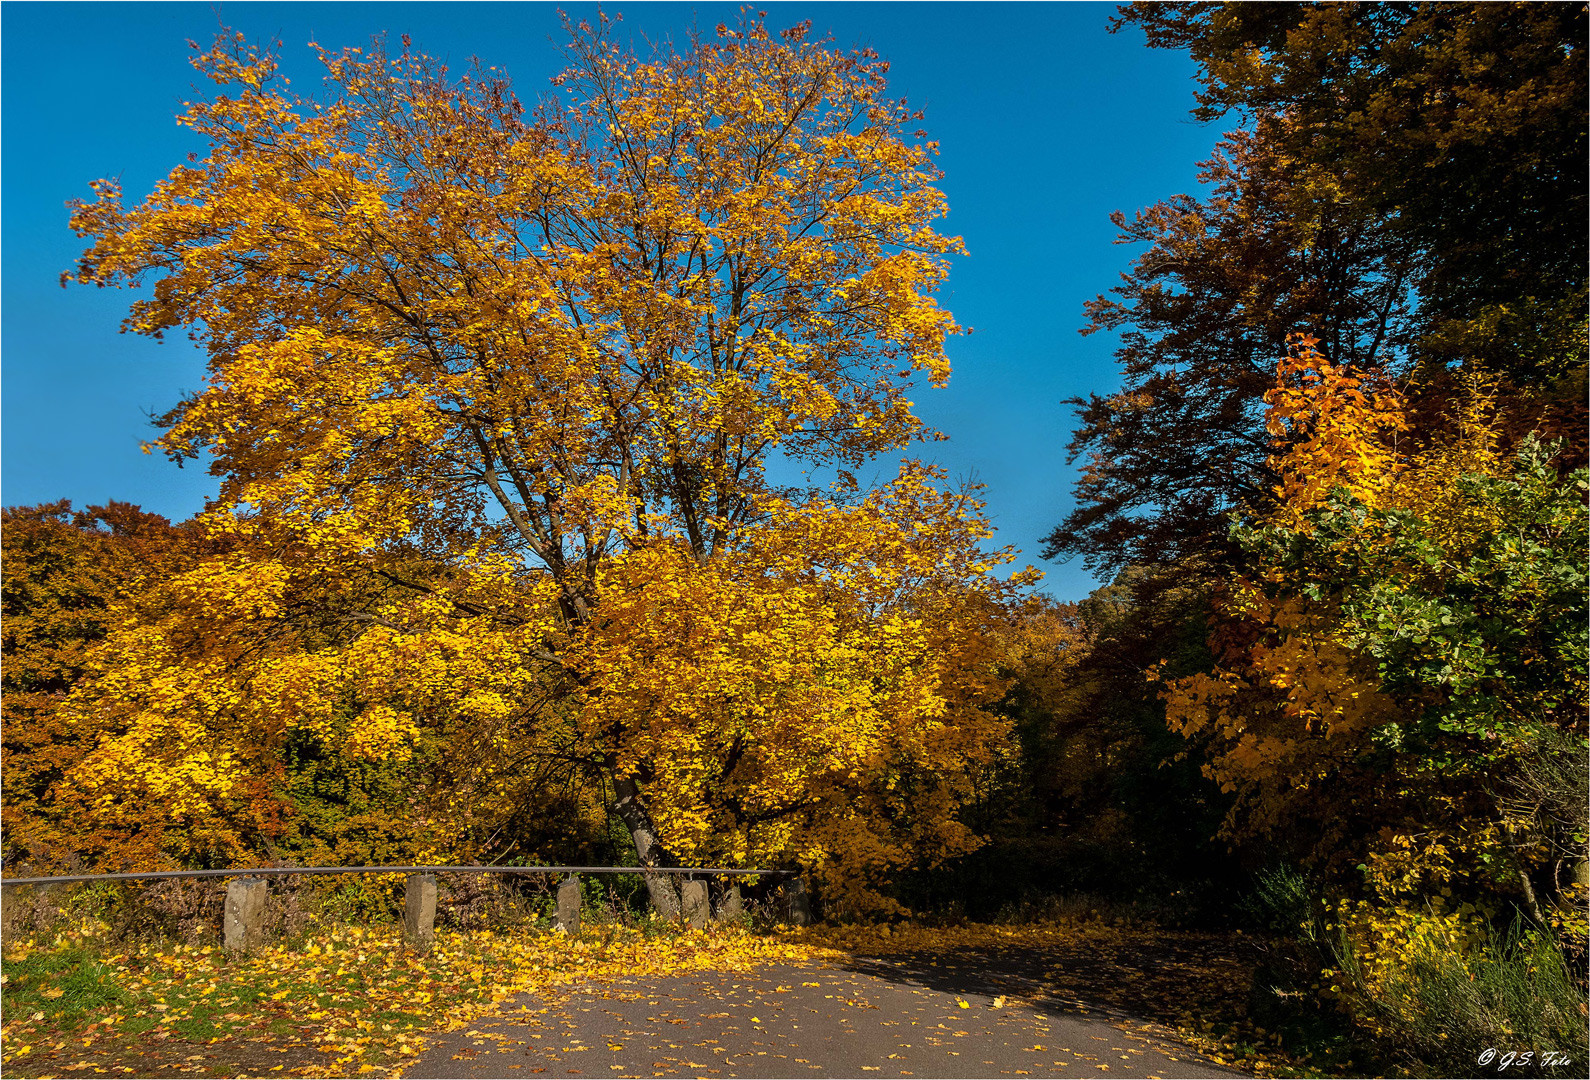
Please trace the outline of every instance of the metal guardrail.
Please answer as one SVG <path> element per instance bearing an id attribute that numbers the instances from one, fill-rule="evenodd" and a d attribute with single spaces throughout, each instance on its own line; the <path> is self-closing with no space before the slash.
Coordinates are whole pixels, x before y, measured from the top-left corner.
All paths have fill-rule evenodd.
<path id="1" fill-rule="evenodd" d="M 474 865 L 470 866 L 372 866 L 350 867 L 267 867 L 209 870 L 164 871 L 112 874 L 93 874 L 0 879 L 0 887 L 16 885 L 44 885 L 94 881 L 140 880 L 216 877 L 246 877 L 372 873 L 480 873 L 525 874 L 670 874 L 739 876 L 762 875 L 778 877 L 798 874 L 794 870 L 726 868 L 543 866 L 531 867 Z"/>

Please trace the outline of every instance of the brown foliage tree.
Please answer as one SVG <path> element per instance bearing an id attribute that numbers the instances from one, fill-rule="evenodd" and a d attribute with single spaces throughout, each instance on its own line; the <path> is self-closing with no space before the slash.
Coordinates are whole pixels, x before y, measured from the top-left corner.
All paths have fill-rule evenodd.
<path id="1" fill-rule="evenodd" d="M 1235 110 L 1250 116 L 1286 115 L 1291 121 L 1280 144 L 1286 155 L 1329 172 L 1353 201 L 1380 216 L 1421 253 L 1417 281 L 1428 348 L 1439 361 L 1479 358 L 1525 384 L 1546 382 L 1584 363 L 1583 321 L 1590 212 L 1585 119 L 1587 113 L 1586 6 L 1581 3 L 1138 3 L 1125 6 L 1115 28 L 1129 21 L 1143 28 L 1152 47 L 1187 49 L 1203 71 L 1195 116 L 1209 121 Z"/>
<path id="2" fill-rule="evenodd" d="M 1046 539 L 1045 556 L 1081 555 L 1095 572 L 1211 554 L 1222 547 L 1227 512 L 1263 501 L 1275 479 L 1267 463 L 1271 447 L 1263 426 L 1263 398 L 1290 333 L 1307 327 L 1333 362 L 1359 369 L 1397 364 L 1405 347 L 1410 251 L 1380 222 L 1281 151 L 1288 125 L 1267 120 L 1254 132 L 1228 135 L 1199 176 L 1214 188 L 1205 200 L 1179 195 L 1128 218 L 1115 214 L 1122 242 L 1148 245 L 1111 297 L 1100 296 L 1086 306 L 1091 323 L 1082 333 L 1119 332 L 1124 386 L 1114 394 L 1070 399 L 1081 421 L 1070 442 L 1070 458 L 1086 460 L 1076 491 L 1078 506 Z"/>

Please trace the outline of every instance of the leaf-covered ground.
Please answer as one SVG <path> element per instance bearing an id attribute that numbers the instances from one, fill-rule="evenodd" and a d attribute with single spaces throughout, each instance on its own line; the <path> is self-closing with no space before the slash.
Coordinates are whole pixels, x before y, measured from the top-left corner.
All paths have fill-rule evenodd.
<path id="1" fill-rule="evenodd" d="M 502 1004 L 529 991 L 554 1004 L 571 992 L 622 980 L 703 972 L 744 971 L 771 964 L 841 967 L 960 994 L 984 985 L 1036 1009 L 1133 1019 L 1249 1072 L 1283 1074 L 1308 1067 L 1243 1018 L 1252 964 L 1239 939 L 1086 921 L 1021 927 L 971 926 L 938 929 L 876 926 L 754 933 L 733 927 L 689 934 L 597 926 L 575 939 L 536 931 L 441 933 L 429 952 L 406 947 L 397 928 L 336 927 L 309 942 L 275 945 L 237 959 L 212 946 L 108 946 L 93 924 L 8 947 L 4 964 L 0 1060 L 7 1075 L 232 1076 L 398 1074 L 442 1031 L 462 1031 L 501 1011 Z"/>

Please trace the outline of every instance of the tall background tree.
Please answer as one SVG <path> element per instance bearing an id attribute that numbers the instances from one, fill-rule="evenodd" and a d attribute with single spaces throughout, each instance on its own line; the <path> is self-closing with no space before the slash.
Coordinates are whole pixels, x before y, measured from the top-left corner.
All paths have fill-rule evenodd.
<path id="1" fill-rule="evenodd" d="M 1271 483 L 1261 400 L 1290 333 L 1309 332 L 1330 362 L 1418 377 L 1440 416 L 1450 368 L 1480 362 L 1567 428 L 1583 396 L 1587 190 L 1585 7 L 1579 4 L 1277 4 L 1140 3 L 1123 7 L 1113 29 L 1139 26 L 1152 47 L 1186 49 L 1201 69 L 1196 119 L 1245 121 L 1200 175 L 1212 190 L 1203 198 L 1181 196 L 1119 221 L 1123 241 L 1148 246 L 1112 297 L 1090 304 L 1088 329 L 1121 332 L 1122 391 L 1074 401 L 1080 421 L 1070 451 L 1085 462 L 1075 511 L 1046 538 L 1048 557 L 1082 555 L 1095 570 L 1113 572 L 1133 562 L 1171 562 L 1193 553 L 1232 555 L 1223 543 L 1225 513 L 1259 507 Z"/>
<path id="2" fill-rule="evenodd" d="M 1582 3 L 1334 3 L 1306 5 L 1142 2 L 1125 6 L 1114 28 L 1135 23 L 1153 47 L 1186 49 L 1201 71 L 1196 118 L 1285 116 L 1290 120 L 1276 144 L 1290 159 L 1323 170 L 1353 202 L 1382 217 L 1417 250 L 1422 347 L 1433 361 L 1479 360 L 1537 391 L 1582 364 L 1590 180 L 1584 119 L 1590 107 L 1586 75 L 1587 13 Z"/>
<path id="3" fill-rule="evenodd" d="M 1095 573 L 1115 574 L 1127 566 L 1222 555 L 1225 514 L 1263 501 L 1273 483 L 1262 401 L 1289 334 L 1307 328 L 1337 362 L 1361 368 L 1398 367 L 1408 356 L 1412 250 L 1381 220 L 1280 150 L 1287 122 L 1268 117 L 1251 132 L 1232 132 L 1202 167 L 1199 179 L 1212 186 L 1208 197 L 1177 196 L 1134 215 L 1115 214 L 1122 242 L 1147 245 L 1119 287 L 1087 304 L 1088 333 L 1119 332 L 1123 388 L 1112 394 L 1070 399 L 1079 416 L 1069 453 L 1085 462 L 1076 490 L 1078 508 L 1046 538 L 1045 556 L 1081 556 Z"/>

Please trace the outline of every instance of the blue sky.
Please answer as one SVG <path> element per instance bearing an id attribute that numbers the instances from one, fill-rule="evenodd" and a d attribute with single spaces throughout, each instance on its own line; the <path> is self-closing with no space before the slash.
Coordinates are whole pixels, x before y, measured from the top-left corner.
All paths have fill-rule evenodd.
<path id="1" fill-rule="evenodd" d="M 951 213 L 943 228 L 964 237 L 971 255 L 956 261 L 941 300 L 972 333 L 951 343 L 954 376 L 947 390 L 914 393 L 920 415 L 952 438 L 927 449 L 955 477 L 982 481 L 999 538 L 1047 573 L 1044 589 L 1061 599 L 1078 599 L 1095 585 L 1081 565 L 1040 562 L 1038 540 L 1070 510 L 1072 478 L 1063 450 L 1074 418 L 1062 399 L 1118 385 L 1110 338 L 1079 336 L 1084 301 L 1115 284 L 1133 249 L 1116 246 L 1109 215 L 1195 188 L 1195 162 L 1206 156 L 1220 132 L 1188 121 L 1194 70 L 1184 55 L 1148 50 L 1135 29 L 1109 35 L 1110 4 L 772 4 L 764 5 L 773 28 L 808 19 L 843 46 L 868 45 L 891 61 L 890 92 L 926 110 L 925 128 L 939 143 Z M 69 498 L 80 506 L 116 498 L 180 519 L 199 510 L 216 482 L 193 464 L 182 470 L 138 448 L 154 431 L 148 420 L 203 384 L 203 356 L 179 335 L 161 343 L 117 333 L 130 293 L 57 284 L 82 247 L 66 227 L 65 200 L 86 195 L 92 179 L 118 176 L 133 201 L 200 144 L 173 122 L 183 101 L 198 94 L 186 40 L 208 43 L 222 22 L 254 39 L 281 39 L 285 71 L 302 92 L 317 79 L 310 39 L 332 48 L 363 45 L 376 33 L 410 34 L 417 49 L 458 64 L 475 55 L 511 74 L 522 97 L 535 97 L 560 67 L 557 6 L 538 4 L 11 4 L 0 5 L 0 376 L 0 500 L 11 505 Z M 735 4 L 610 4 L 628 32 L 655 40 L 736 20 Z M 575 18 L 594 16 L 594 5 L 564 4 Z"/>

